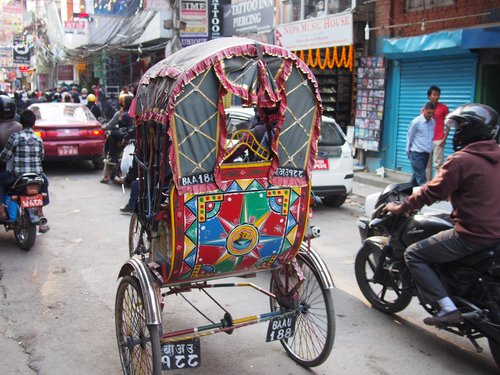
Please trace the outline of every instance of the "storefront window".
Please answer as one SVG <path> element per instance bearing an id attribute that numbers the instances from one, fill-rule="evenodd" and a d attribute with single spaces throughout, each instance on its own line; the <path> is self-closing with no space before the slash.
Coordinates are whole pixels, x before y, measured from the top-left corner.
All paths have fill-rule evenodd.
<path id="1" fill-rule="evenodd" d="M 340 13 L 346 10 L 352 6 L 352 0 L 319 0 L 321 1 L 313 0 L 283 0 L 281 6 L 282 23 L 288 23 L 305 19 Z"/>
<path id="2" fill-rule="evenodd" d="M 406 0 L 406 10 L 409 11 L 417 11 L 435 8 L 446 6 L 454 5 L 455 4 L 455 0 Z"/>

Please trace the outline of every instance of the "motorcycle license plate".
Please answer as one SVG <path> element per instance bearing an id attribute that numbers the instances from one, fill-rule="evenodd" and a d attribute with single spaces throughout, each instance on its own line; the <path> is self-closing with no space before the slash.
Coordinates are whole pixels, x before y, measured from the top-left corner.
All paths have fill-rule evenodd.
<path id="1" fill-rule="evenodd" d="M 69 156 L 78 155 L 79 153 L 78 146 L 66 145 L 62 146 L 60 146 L 57 148 L 58 156 Z"/>
<path id="2" fill-rule="evenodd" d="M 266 342 L 286 339 L 291 337 L 294 335 L 297 316 L 296 314 L 291 314 L 286 316 L 278 318 L 272 319 L 269 324 L 266 338 Z"/>
<path id="3" fill-rule="evenodd" d="M 315 159 L 315 161 L 313 169 L 316 170 L 329 170 L 329 166 L 328 159 Z"/>
<path id="4" fill-rule="evenodd" d="M 177 342 L 167 343 L 161 343 L 161 352 L 162 370 L 171 370 L 191 368 L 199 367 L 201 363 L 200 338 L 195 338 Z"/>
<path id="5" fill-rule="evenodd" d="M 22 196 L 20 197 L 21 207 L 23 208 L 42 207 L 43 205 L 43 198 L 41 194 L 36 194 L 38 195 Z"/>

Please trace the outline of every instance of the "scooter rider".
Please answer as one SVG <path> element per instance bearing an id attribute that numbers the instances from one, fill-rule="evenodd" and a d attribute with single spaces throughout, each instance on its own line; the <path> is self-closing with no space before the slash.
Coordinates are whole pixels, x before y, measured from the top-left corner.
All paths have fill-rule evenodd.
<path id="1" fill-rule="evenodd" d="M 414 277 L 416 282 L 424 297 L 431 303 L 439 305 L 440 310 L 435 316 L 424 319 L 424 323 L 428 325 L 459 323 L 463 318 L 455 305 L 448 295 L 436 272 L 432 269 L 432 264 L 448 263 L 500 243 L 500 196 L 497 189 L 500 184 L 500 149 L 497 143 L 499 120 L 498 112 L 485 105 L 470 103 L 459 107 L 446 117 L 446 125 L 455 128 L 453 139 L 453 147 L 456 152 L 448 158 L 437 176 L 399 204 L 393 202 L 388 204 L 385 210 L 397 214 L 417 209 L 441 200 L 450 200 L 452 207 L 451 217 L 454 222 L 454 228 L 442 232 L 409 246 L 405 252 L 405 260 Z"/>

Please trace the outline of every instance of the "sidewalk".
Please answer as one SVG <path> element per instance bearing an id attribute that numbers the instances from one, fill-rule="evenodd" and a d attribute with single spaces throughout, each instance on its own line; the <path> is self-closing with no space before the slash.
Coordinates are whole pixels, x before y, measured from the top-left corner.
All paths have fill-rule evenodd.
<path id="1" fill-rule="evenodd" d="M 403 173 L 394 172 L 390 171 L 386 171 L 384 178 L 373 173 L 361 170 L 355 170 L 354 173 L 353 185 L 353 189 L 352 194 L 365 198 L 367 196 L 373 193 L 381 192 L 387 185 L 395 183 L 401 183 L 410 181 L 411 176 Z"/>

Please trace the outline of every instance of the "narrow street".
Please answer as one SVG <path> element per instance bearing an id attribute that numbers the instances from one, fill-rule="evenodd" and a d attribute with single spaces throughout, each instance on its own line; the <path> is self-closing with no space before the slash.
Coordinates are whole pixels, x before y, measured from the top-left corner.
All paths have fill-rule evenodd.
<path id="1" fill-rule="evenodd" d="M 0 326 L 0 365 L 4 374 L 76 375 L 121 373 L 114 328 L 114 303 L 119 269 L 128 257 L 127 234 L 130 216 L 119 214 L 119 207 L 125 203 L 128 196 L 123 194 L 120 186 L 99 184 L 101 173 L 92 169 L 90 164 L 49 164 L 46 171 L 50 179 L 51 203 L 45 210 L 52 229 L 47 234 L 37 236 L 34 248 L 28 253 L 17 248 L 12 233 L 0 232 L 0 285 L 1 289 Z M 266 323 L 237 330 L 231 335 L 221 334 L 201 338 L 201 367 L 178 373 L 221 374 L 413 374 L 435 373 L 444 374 L 493 374 L 497 372 L 486 342 L 480 339 L 485 351 L 478 355 L 468 340 L 423 325 L 424 311 L 414 302 L 398 316 L 387 316 L 368 307 L 355 282 L 353 263 L 360 241 L 355 221 L 361 213 L 361 199 L 352 196 L 341 209 L 320 206 L 315 209 L 314 223 L 322 228 L 322 236 L 314 241 L 314 245 L 328 265 L 335 281 L 334 300 L 337 329 L 334 347 L 328 360 L 321 366 L 310 371 L 300 367 L 291 360 L 278 342 L 265 343 Z M 253 290 L 237 288 L 221 289 L 209 293 L 235 316 L 267 312 L 269 299 Z M 180 329 L 201 322 L 196 312 L 178 297 L 167 297 L 163 319 L 166 326 Z M 196 291 L 186 297 L 217 322 L 224 313 L 203 295 Z M 267 288 L 268 274 L 260 274 L 254 279 L 247 280 Z"/>

